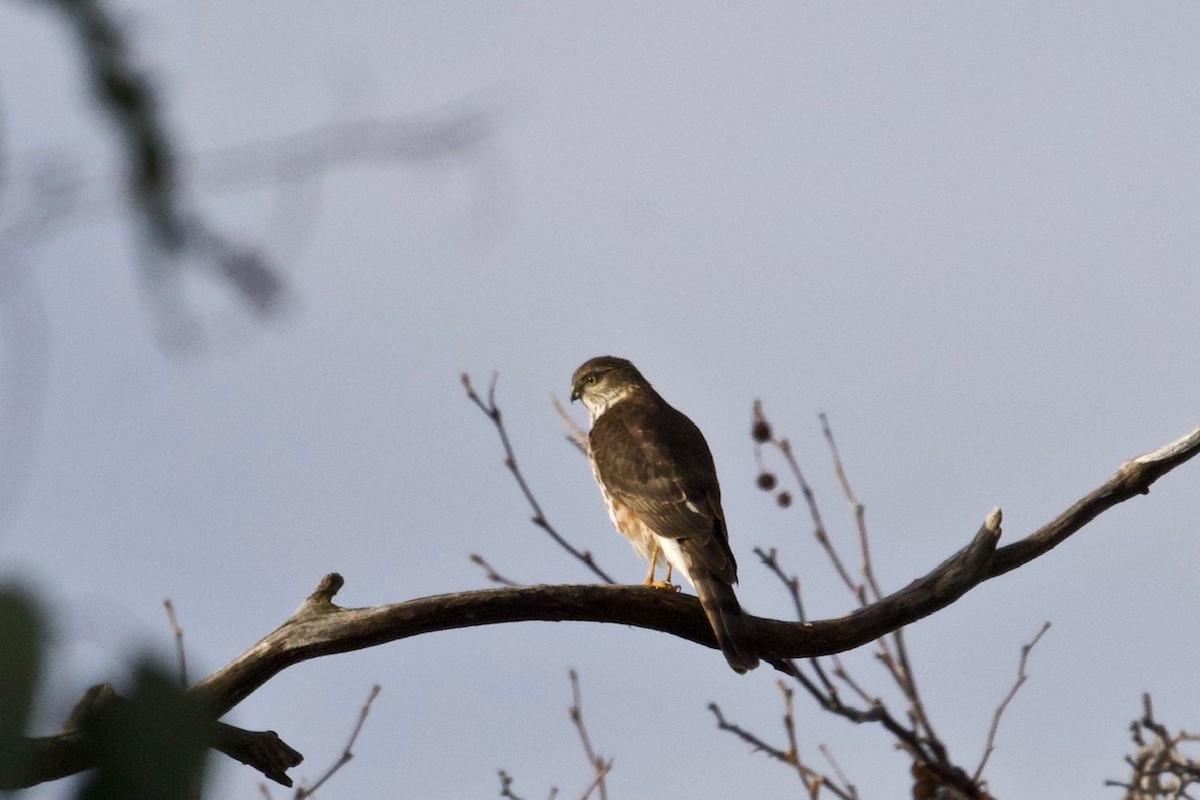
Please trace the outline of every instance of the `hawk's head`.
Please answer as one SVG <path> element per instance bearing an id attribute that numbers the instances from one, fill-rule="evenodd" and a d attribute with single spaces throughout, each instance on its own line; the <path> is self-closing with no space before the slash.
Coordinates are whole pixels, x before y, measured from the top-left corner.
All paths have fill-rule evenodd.
<path id="1" fill-rule="evenodd" d="M 572 377 L 571 401 L 581 399 L 588 410 L 593 422 L 610 406 L 638 388 L 648 387 L 648 383 L 633 364 L 627 360 L 610 356 L 600 356 L 589 360 L 576 369 Z"/>

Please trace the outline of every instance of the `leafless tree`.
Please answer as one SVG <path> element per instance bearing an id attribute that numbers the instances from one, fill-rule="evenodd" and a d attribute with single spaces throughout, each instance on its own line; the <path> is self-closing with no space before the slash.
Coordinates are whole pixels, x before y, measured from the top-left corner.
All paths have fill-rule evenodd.
<path id="1" fill-rule="evenodd" d="M 778 672 L 786 742 L 778 744 L 731 721 L 715 702 L 711 707 L 717 725 L 792 769 L 810 797 L 857 798 L 857 790 L 826 747 L 819 747 L 821 765 L 803 756 L 793 721 L 797 688 L 826 711 L 853 722 L 876 725 L 903 748 L 912 761 L 913 798 L 988 798 L 984 772 L 1004 710 L 1023 682 L 1030 652 L 1047 628 L 1042 626 L 1022 649 L 1012 690 L 996 705 L 984 751 L 972 768 L 951 757 L 922 700 L 903 634 L 904 626 L 947 607 L 975 587 L 1043 556 L 1110 508 L 1148 491 L 1158 478 L 1200 453 L 1200 428 L 1119 466 L 1113 475 L 1041 527 L 1001 548 L 1001 509 L 990 512 L 960 549 L 898 591 L 885 592 L 874 575 L 863 507 L 852 490 L 828 425 L 822 422 L 834 466 L 858 531 L 857 573 L 830 540 L 819 507 L 786 439 L 776 438 L 761 408 L 756 407 L 751 429 L 760 457 L 781 458 L 794 485 L 786 490 L 764 465 L 758 484 L 782 505 L 790 505 L 795 491 L 804 499 L 814 535 L 852 598 L 855 610 L 838 619 L 812 620 L 806 615 L 799 581 L 772 550 L 757 550 L 760 561 L 786 587 L 795 608 L 795 619 L 750 618 L 750 628 L 763 661 Z M 206 744 L 288 787 L 302 756 L 272 731 L 249 731 L 220 722 L 231 710 L 285 669 L 304 661 L 452 629 L 534 620 L 629 624 L 715 649 L 716 641 L 695 597 L 615 584 L 587 550 L 578 548 L 546 517 L 519 468 L 492 386 L 481 396 L 464 375 L 466 394 L 496 428 L 507 466 L 531 508 L 533 524 L 598 578 L 593 584 L 522 586 L 498 572 L 481 554 L 471 556 L 499 587 L 405 600 L 366 608 L 344 608 L 333 603 L 345 580 L 336 572 L 325 576 L 296 612 L 222 668 L 188 686 L 182 696 L 202 712 Z M 143 280 L 179 339 L 189 338 L 191 316 L 178 291 L 181 272 L 201 264 L 260 318 L 276 313 L 286 295 L 286 280 L 267 254 L 233 241 L 195 211 L 187 191 L 178 150 L 161 121 L 152 81 L 133 64 L 120 29 L 99 1 L 49 2 L 79 40 L 98 104 L 109 116 L 125 162 L 122 193 L 136 226 Z M 494 117 L 476 109 L 457 109 L 435 117 L 323 128 L 213 156 L 200 177 L 218 182 L 256 174 L 293 182 L 355 159 L 405 160 L 449 156 L 478 165 Z M 0 789 L 26 787 L 86 771 L 97 765 L 105 722 L 128 713 L 128 702 L 106 684 L 88 689 L 58 733 L 19 742 L 28 759 L 0 777 Z M 0 282 L 28 313 L 0 332 L 0 343 L 10 353 L 40 340 L 37 290 L 20 269 L 21 251 L 53 225 L 104 206 L 68 180 L 5 227 L 0 253 Z M 1120 783 L 1130 799 L 1181 797 L 1200 780 L 1196 760 L 1181 751 L 1197 737 L 1168 731 L 1154 716 L 1147 696 L 1142 718 L 1133 725 L 1132 778 Z M 838 655 L 869 644 L 903 697 L 906 708 L 894 710 L 843 664 Z M 582 797 L 604 797 L 613 760 L 596 755 L 583 722 L 578 679 L 572 674 L 573 702 L 570 713 L 593 773 Z M 348 762 L 375 691 L 371 692 L 341 758 L 302 797 Z M 7 406 L 36 409 L 40 383 L 34 380 Z M 180 628 L 168 606 L 180 655 L 180 680 L 187 685 Z M 12 170 L 2 169 L 0 187 L 11 204 Z M 501 774 L 502 793 L 514 797 L 512 777 Z M 569 428 L 570 441 L 585 448 L 583 432 Z M 9 488 L 10 478 L 0 474 L 0 494 Z"/>

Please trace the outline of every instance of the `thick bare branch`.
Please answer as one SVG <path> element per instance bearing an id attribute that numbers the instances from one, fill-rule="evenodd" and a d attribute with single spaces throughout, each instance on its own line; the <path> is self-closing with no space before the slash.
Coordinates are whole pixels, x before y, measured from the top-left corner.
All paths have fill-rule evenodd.
<path id="1" fill-rule="evenodd" d="M 312 658 L 356 650 L 442 630 L 524 621 L 584 621 L 616 623 L 650 629 L 716 648 L 712 632 L 698 601 L 692 596 L 632 586 L 602 585 L 508 587 L 427 597 L 394 604 L 354 609 L 338 607 L 331 602 L 344 583 L 340 575 L 330 574 L 288 620 L 230 663 L 191 688 L 204 699 L 214 717 L 218 719 L 285 668 Z M 926 575 L 901 590 L 841 618 L 803 623 L 749 617 L 750 631 L 765 660 L 786 674 L 794 674 L 788 659 L 831 654 L 856 648 L 951 604 L 980 582 L 1004 573 L 1048 551 L 1106 509 L 1147 490 L 1156 479 L 1200 452 L 1200 427 L 1170 445 L 1125 463 L 1110 479 L 1029 538 L 999 551 L 995 550 L 1000 534 L 1000 510 L 994 509 L 969 544 Z M 35 772 L 24 776 L 17 788 L 83 771 L 93 764 L 79 730 L 66 730 L 56 736 L 33 740 Z"/>
<path id="2" fill-rule="evenodd" d="M 109 684 L 99 684 L 88 689 L 75 706 L 61 730 L 55 735 L 30 739 L 29 770 L 11 784 L 0 785 L 0 790 L 22 788 L 80 773 L 96 766 L 97 748 L 88 738 L 81 724 L 84 717 L 95 717 L 111 713 L 122 700 Z M 285 772 L 303 761 L 303 756 L 284 742 L 272 731 L 250 731 L 219 722 L 213 728 L 211 746 L 231 757 L 254 768 L 270 779 L 290 787 L 292 782 Z"/>
<path id="3" fill-rule="evenodd" d="M 997 550 L 990 577 L 994 577 L 1015 569 L 1054 548 L 1106 510 L 1140 494 L 1147 494 L 1152 484 L 1169 471 L 1195 456 L 1200 450 L 1200 426 L 1184 436 L 1154 451 L 1131 459 L 1122 465 L 1107 481 L 1075 503 L 1052 521 L 1021 540 Z"/>
<path id="4" fill-rule="evenodd" d="M 332 573 L 289 620 L 219 671 L 198 683 L 192 690 L 203 693 L 215 717 L 222 716 L 280 671 L 307 659 L 355 650 L 442 630 L 523 621 L 583 621 L 619 623 L 658 631 L 716 648 L 716 641 L 696 597 L 637 586 L 581 585 L 547 585 L 490 589 L 427 597 L 389 605 L 352 609 L 333 606 L 332 599 L 342 584 L 342 577 Z M 808 623 L 793 623 L 752 617 L 749 622 L 758 646 L 768 661 L 785 670 L 783 659 L 826 654 L 852 649 L 949 604 L 982 578 L 999 533 L 998 518 L 991 516 L 973 543 L 922 579 L 878 603 L 839 619 Z"/>

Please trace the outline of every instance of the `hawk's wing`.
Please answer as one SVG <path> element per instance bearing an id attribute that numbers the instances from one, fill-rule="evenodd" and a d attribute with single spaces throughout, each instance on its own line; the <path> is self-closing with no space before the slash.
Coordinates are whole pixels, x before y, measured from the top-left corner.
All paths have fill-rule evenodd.
<path id="1" fill-rule="evenodd" d="M 685 553 L 727 584 L 736 583 L 736 565 L 728 542 L 715 467 L 707 444 L 694 422 L 659 398 L 629 398 L 610 407 L 594 424 L 588 438 L 599 478 L 610 497 L 636 513 L 647 527 L 659 536 L 678 540 Z"/>

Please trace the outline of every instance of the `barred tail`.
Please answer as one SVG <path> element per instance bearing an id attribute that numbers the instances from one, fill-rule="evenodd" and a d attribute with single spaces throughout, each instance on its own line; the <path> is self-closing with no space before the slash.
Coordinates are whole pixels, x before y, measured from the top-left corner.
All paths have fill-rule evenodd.
<path id="1" fill-rule="evenodd" d="M 758 666 L 759 658 L 753 646 L 747 619 L 741 608 L 731 585 L 721 580 L 703 568 L 692 570 L 691 578 L 700 601 L 716 637 L 718 644 L 731 668 L 740 674 Z"/>

